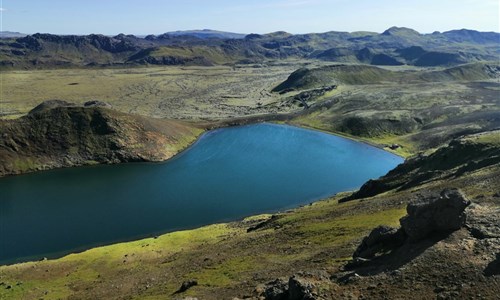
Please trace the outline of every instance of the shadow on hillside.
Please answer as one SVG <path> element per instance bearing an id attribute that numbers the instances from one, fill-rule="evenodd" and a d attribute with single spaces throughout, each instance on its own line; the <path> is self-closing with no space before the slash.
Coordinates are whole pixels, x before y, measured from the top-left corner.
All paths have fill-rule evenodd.
<path id="1" fill-rule="evenodd" d="M 407 241 L 401 246 L 394 249 L 390 252 L 376 257 L 370 260 L 358 264 L 354 263 L 346 265 L 345 269 L 349 271 L 353 271 L 359 275 L 364 276 L 368 276 L 377 275 L 381 273 L 394 271 L 411 262 L 422 254 L 438 242 L 448 237 L 450 233 L 444 234 L 436 234 L 417 242 L 411 242 Z"/>
<path id="2" fill-rule="evenodd" d="M 496 253 L 496 259 L 489 263 L 488 265 L 483 272 L 485 276 L 489 276 L 500 275 L 500 252 L 498 253 Z"/>

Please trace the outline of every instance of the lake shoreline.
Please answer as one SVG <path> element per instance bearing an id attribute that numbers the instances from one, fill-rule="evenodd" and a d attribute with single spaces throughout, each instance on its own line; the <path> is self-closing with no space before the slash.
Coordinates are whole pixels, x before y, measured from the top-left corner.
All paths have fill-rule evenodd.
<path id="1" fill-rule="evenodd" d="M 195 128 L 203 130 L 197 134 L 193 140 L 183 147 L 178 150 L 175 154 L 166 159 L 157 161 L 155 160 L 145 160 L 140 162 L 136 161 L 105 163 L 87 163 L 75 164 L 71 166 L 53 167 L 42 169 L 22 172 L 15 174 L 0 174 L 0 180 L 3 178 L 13 177 L 61 169 L 91 167 L 103 165 L 116 165 L 141 163 L 162 164 L 170 161 L 174 159 L 190 148 L 199 141 L 200 138 L 211 131 L 226 128 L 268 123 L 273 124 L 282 124 L 299 128 L 322 132 L 328 134 L 348 139 L 357 142 L 363 143 L 382 150 L 405 159 L 407 158 L 393 151 L 388 150 L 384 145 L 368 141 L 367 140 L 338 132 L 330 131 L 303 124 L 298 124 L 290 121 L 290 114 L 284 114 L 282 115 L 260 115 L 243 118 L 231 119 L 220 121 L 207 122 L 203 121 L 188 122 Z"/>
<path id="2" fill-rule="evenodd" d="M 25 239 L 34 245 L 27 248 L 16 257 L 14 249 L 4 251 L 3 260 L 7 262 L 28 257 L 38 258 L 56 256 L 60 253 L 76 251 L 97 245 L 107 245 L 216 223 L 237 220 L 244 217 L 266 213 L 274 213 L 312 203 L 361 186 L 367 179 L 380 177 L 402 160 L 398 157 L 375 147 L 319 131 L 284 124 L 262 123 L 236 127 L 215 129 L 201 135 L 191 146 L 170 159 L 155 166 L 149 163 L 137 164 L 121 164 L 117 166 L 96 166 L 76 170 L 68 168 L 22 178 L 0 181 L 0 188 L 6 191 L 4 205 L 17 205 L 31 211 L 28 218 L 18 214 L 27 214 L 21 210 L 7 214 L 2 226 L 5 234 L 5 246 L 17 242 L 17 233 L 28 232 L 26 226 L 37 224 L 44 225 L 29 234 L 43 238 Z M 95 233 L 95 226 L 82 221 L 75 220 L 91 214 L 95 223 L 108 228 L 99 234 Z M 116 225 L 115 219 L 126 219 L 130 225 L 120 229 Z M 66 240 L 67 233 L 83 231 L 73 239 Z M 64 201 L 77 190 L 74 201 Z M 56 229 L 62 225 L 66 229 L 61 232 Z M 363 168 L 364 172 L 356 171 L 358 166 Z M 201 217 L 200 212 L 212 212 Z M 19 222 L 27 224 L 17 229 Z M 147 216 L 149 221 L 145 222 L 142 216 Z"/>

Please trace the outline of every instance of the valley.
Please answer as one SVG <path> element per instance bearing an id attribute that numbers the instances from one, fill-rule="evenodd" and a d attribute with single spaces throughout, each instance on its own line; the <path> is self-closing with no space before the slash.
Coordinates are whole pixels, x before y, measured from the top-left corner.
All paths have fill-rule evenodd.
<path id="1" fill-rule="evenodd" d="M 0 112 L 0 175 L 12 179 L 21 174 L 54 169 L 101 164 L 163 162 L 175 164 L 179 154 L 212 129 L 267 122 L 299 127 L 326 132 L 369 144 L 405 158 L 405 162 L 379 178 L 369 178 L 356 192 L 346 187 L 319 202 L 295 201 L 292 209 L 285 204 L 260 214 L 254 210 L 229 223 L 223 216 L 213 225 L 173 232 L 155 232 L 153 237 L 113 244 L 53 258 L 0 266 L 0 299 L 376 299 L 413 297 L 447 299 L 459 298 L 494 299 L 500 292 L 500 229 L 498 224 L 500 201 L 500 75 L 498 33 L 459 30 L 421 34 L 408 28 L 392 27 L 383 32 L 335 32 L 295 35 L 284 32 L 242 35 L 208 31 L 197 31 L 145 36 L 64 36 L 37 34 L 0 40 L 0 66 L 2 73 Z M 375 227 L 405 225 L 401 218 L 414 212 L 411 203 L 441 200 L 449 189 L 459 189 L 465 204 L 459 227 L 445 232 L 432 232 L 414 243 L 406 242 L 377 249 L 375 257 L 356 257 L 358 246 Z M 271 153 L 277 157 L 293 157 L 297 164 L 285 163 L 279 169 L 301 166 L 309 170 L 310 141 L 292 149 L 293 135 L 278 143 Z M 302 175 L 289 172 L 279 175 L 284 195 L 298 187 Z M 258 184 L 243 187 L 257 194 L 233 195 L 226 200 L 250 204 L 262 187 Z M 236 138 L 228 137 L 206 158 L 225 156 Z M 264 147 L 246 145 L 253 138 L 243 133 L 244 152 L 261 153 Z M 326 179 L 313 171 L 307 175 L 311 186 Z M 269 147 L 274 142 L 273 133 L 256 139 Z M 244 173 L 257 163 L 242 160 L 239 170 Z M 327 160 L 321 157 L 317 169 L 328 173 Z M 214 176 L 200 178 L 212 190 Z M 222 181 L 240 180 L 243 174 Z M 324 155 L 338 155 L 326 148 Z M 133 202 L 143 195 L 136 191 Z M 298 289 L 302 298 L 293 298 Z"/>

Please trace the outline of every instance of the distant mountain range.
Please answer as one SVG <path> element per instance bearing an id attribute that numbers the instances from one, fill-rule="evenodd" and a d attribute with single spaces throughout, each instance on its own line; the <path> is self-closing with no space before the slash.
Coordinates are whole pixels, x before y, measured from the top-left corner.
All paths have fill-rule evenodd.
<path id="1" fill-rule="evenodd" d="M 192 36 L 203 39 L 213 38 L 226 39 L 241 39 L 243 38 L 247 35 L 245 34 L 236 33 L 220 31 L 208 29 L 205 29 L 201 30 L 194 30 L 178 31 L 174 31 L 165 33 L 165 34 L 175 36 Z"/>
<path id="2" fill-rule="evenodd" d="M 24 34 L 19 32 L 3 31 L 0 31 L 0 38 L 12 38 L 23 37 L 27 35 L 28 34 Z"/>
<path id="3" fill-rule="evenodd" d="M 454 30 L 441 33 L 421 34 L 410 28 L 392 27 L 382 33 L 368 32 L 334 32 L 303 34 L 292 34 L 282 31 L 266 34 L 251 34 L 247 35 L 209 30 L 176 31 L 158 35 L 150 35 L 143 37 L 122 34 L 112 37 L 94 34 L 83 36 L 69 35 L 36 34 L 25 36 L 5 36 L 0 42 L 0 67 L 16 69 L 23 68 L 44 68 L 82 66 L 159 65 L 201 65 L 259 63 L 269 60 L 279 60 L 291 58 L 314 59 L 337 62 L 360 63 L 376 65 L 448 66 L 477 61 L 498 60 L 500 56 L 500 33 L 469 30 Z"/>

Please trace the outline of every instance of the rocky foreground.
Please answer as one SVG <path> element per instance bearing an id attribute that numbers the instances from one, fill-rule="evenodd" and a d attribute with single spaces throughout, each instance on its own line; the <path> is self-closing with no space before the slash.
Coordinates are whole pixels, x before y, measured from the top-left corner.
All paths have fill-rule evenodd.
<path id="1" fill-rule="evenodd" d="M 498 299 L 500 288 L 500 208 L 473 204 L 457 189 L 446 189 L 440 193 L 420 194 L 407 207 L 408 214 L 401 219 L 399 228 L 380 226 L 373 229 L 370 234 L 363 239 L 353 254 L 353 259 L 332 274 L 323 272 L 301 272 L 294 275 L 287 280 L 278 279 L 256 289 L 258 295 L 257 299 L 282 300 L 343 299 L 464 299 Z"/>
<path id="2" fill-rule="evenodd" d="M 85 165 L 143 161 L 162 161 L 170 158 L 195 140 L 203 130 L 178 121 L 154 119 L 113 111 L 108 104 L 98 101 L 91 101 L 81 105 L 58 100 L 52 100 L 40 104 L 23 117 L 15 120 L 0 120 L 0 176 L 25 173 L 40 170 Z"/>

